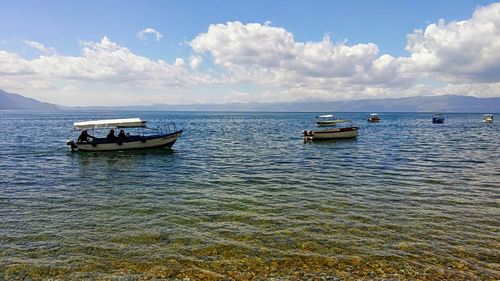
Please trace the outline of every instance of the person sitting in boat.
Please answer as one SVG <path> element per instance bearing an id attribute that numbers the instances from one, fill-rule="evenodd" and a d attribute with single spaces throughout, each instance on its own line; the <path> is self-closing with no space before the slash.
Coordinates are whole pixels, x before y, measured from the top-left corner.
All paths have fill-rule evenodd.
<path id="1" fill-rule="evenodd" d="M 93 140 L 95 137 L 88 134 L 87 130 L 83 130 L 78 138 L 77 142 L 89 142 L 89 138 L 91 138 Z"/>
<path id="2" fill-rule="evenodd" d="M 110 131 L 107 136 L 106 138 L 108 142 L 112 142 L 116 141 L 117 137 L 116 138 L 114 129 L 110 129 Z"/>
<path id="3" fill-rule="evenodd" d="M 124 140 L 128 139 L 128 137 L 125 133 L 124 130 L 120 130 L 119 134 L 118 135 L 118 139 L 123 141 Z"/>

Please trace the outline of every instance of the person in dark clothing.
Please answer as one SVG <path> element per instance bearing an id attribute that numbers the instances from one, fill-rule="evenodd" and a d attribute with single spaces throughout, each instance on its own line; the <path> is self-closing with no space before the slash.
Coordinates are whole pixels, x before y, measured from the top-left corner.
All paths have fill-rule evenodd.
<path id="1" fill-rule="evenodd" d="M 89 138 L 94 139 L 94 136 L 89 135 L 87 131 L 88 130 L 83 130 L 79 137 L 78 138 L 77 142 L 89 142 Z"/>
<path id="2" fill-rule="evenodd" d="M 126 140 L 128 138 L 124 131 L 125 130 L 120 130 L 118 137 L 119 140 Z"/>
<path id="3" fill-rule="evenodd" d="M 108 142 L 112 142 L 116 141 L 117 138 L 114 133 L 115 132 L 114 129 L 111 129 L 106 138 Z"/>

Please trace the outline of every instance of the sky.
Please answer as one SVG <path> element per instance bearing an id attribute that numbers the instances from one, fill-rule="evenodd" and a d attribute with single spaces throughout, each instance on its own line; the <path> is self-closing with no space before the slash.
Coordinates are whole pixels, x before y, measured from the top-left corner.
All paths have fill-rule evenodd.
<path id="1" fill-rule="evenodd" d="M 296 102 L 348 100 L 367 98 L 394 98 L 423 95 L 441 95 L 450 94 L 489 97 L 500 97 L 500 3 L 491 1 L 437 0 L 429 1 L 385 0 L 377 1 L 292 0 L 254 1 L 192 0 L 174 1 L 0 1 L 0 89 L 45 101 L 67 106 L 102 105 L 146 105 L 160 103 L 172 104 L 291 101 Z"/>

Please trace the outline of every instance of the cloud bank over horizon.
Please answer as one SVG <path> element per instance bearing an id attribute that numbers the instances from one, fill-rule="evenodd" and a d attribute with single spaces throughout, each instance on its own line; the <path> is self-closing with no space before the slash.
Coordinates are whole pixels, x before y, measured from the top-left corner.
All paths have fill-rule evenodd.
<path id="1" fill-rule="evenodd" d="M 235 21 L 210 25 L 207 30 L 184 43 L 190 49 L 190 56 L 180 57 L 171 62 L 140 55 L 104 36 L 100 41 L 80 42 L 81 55 L 73 56 L 61 54 L 53 47 L 26 39 L 22 42 L 39 54 L 31 58 L 19 53 L 2 50 L 0 44 L 0 89 L 20 92 L 29 96 L 64 105 L 115 105 L 165 103 L 195 103 L 297 101 L 400 97 L 422 95 L 458 94 L 485 97 L 500 95 L 500 2 L 483 7 L 477 8 L 468 20 L 446 22 L 442 20 L 428 24 L 424 29 L 416 29 L 407 35 L 406 50 L 409 55 L 396 57 L 381 53 L 376 43 L 372 42 L 349 44 L 347 40 L 336 42 L 326 35 L 319 41 L 300 42 L 296 40 L 294 34 L 283 27 L 272 26 L 271 22 L 259 23 L 244 23 Z M 137 33 L 139 40 L 147 40 L 147 36 L 153 36 L 157 42 L 161 39 L 161 33 L 153 28 L 146 28 Z"/>

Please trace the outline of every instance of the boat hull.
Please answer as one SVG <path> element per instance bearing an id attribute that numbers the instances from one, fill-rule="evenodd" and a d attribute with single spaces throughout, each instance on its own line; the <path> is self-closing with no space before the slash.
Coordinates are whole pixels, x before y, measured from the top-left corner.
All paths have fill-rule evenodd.
<path id="1" fill-rule="evenodd" d="M 488 116 L 490 117 L 484 117 L 483 120 L 484 123 L 492 123 L 493 121 L 493 116 Z"/>
<path id="2" fill-rule="evenodd" d="M 432 121 L 432 123 L 436 124 L 440 124 L 444 123 L 444 118 L 433 118 Z"/>
<path id="3" fill-rule="evenodd" d="M 338 122 L 332 121 L 319 121 L 315 123 L 318 125 L 316 126 L 323 127 L 327 127 L 332 126 L 330 127 L 336 126 L 336 123 Z"/>
<path id="4" fill-rule="evenodd" d="M 356 138 L 358 135 L 358 127 L 347 127 L 345 128 L 338 128 L 329 130 L 311 131 L 304 132 L 304 137 L 308 140 L 318 140 L 341 139 L 345 139 Z"/>
<path id="5" fill-rule="evenodd" d="M 138 139 L 120 142 L 120 141 L 109 143 L 111 142 L 101 143 L 100 142 L 94 143 L 76 143 L 76 147 L 77 147 L 79 151 L 115 151 L 128 150 L 145 149 L 165 147 L 170 148 L 182 134 L 182 131 L 178 131 L 170 134 L 150 137 Z"/>

